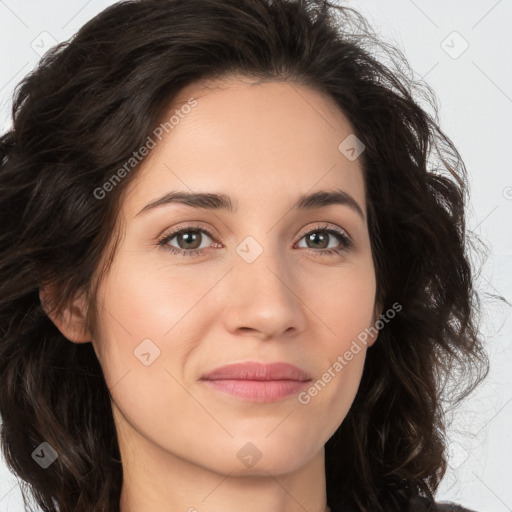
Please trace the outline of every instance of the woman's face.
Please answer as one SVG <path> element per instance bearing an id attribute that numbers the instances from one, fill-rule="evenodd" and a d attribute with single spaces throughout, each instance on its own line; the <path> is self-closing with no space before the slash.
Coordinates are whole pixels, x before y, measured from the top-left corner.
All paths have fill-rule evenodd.
<path id="1" fill-rule="evenodd" d="M 165 121 L 178 110 L 170 125 L 153 133 L 146 161 L 126 190 L 121 211 L 125 231 L 108 274 L 99 289 L 99 332 L 93 343 L 113 399 L 113 410 L 120 441 L 127 453 L 149 453 L 160 460 L 178 458 L 224 474 L 277 474 L 298 469 L 319 452 L 347 415 L 361 378 L 367 345 L 358 341 L 358 335 L 374 323 L 376 284 L 367 224 L 363 174 L 359 157 L 350 149 L 352 129 L 346 119 L 327 98 L 301 85 L 273 82 L 258 85 L 231 78 L 208 87 L 195 84 L 184 89 Z M 264 384 L 248 380 L 226 379 L 214 382 L 202 378 L 220 366 L 243 362 L 288 363 L 299 367 L 310 380 L 306 382 L 269 380 Z M 160 200 L 172 192 L 229 196 L 232 211 L 218 200 L 181 202 Z M 306 201 L 298 208 L 299 197 L 320 192 L 345 194 L 346 201 Z"/>

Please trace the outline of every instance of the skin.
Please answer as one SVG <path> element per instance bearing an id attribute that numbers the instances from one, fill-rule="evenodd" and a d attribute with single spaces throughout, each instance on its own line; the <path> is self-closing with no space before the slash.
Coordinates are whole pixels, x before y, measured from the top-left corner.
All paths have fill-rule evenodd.
<path id="1" fill-rule="evenodd" d="M 112 406 L 122 455 L 124 477 L 120 512 L 262 512 L 327 511 L 324 466 L 324 445 L 348 414 L 361 378 L 367 348 L 376 341 L 372 337 L 353 358 L 308 404 L 300 404 L 296 394 L 275 402 L 252 402 L 211 390 L 200 378 L 205 372 L 226 364 L 244 361 L 287 361 L 309 372 L 317 382 L 364 329 L 373 325 L 378 316 L 375 300 L 376 282 L 366 218 L 366 199 L 360 158 L 350 162 L 337 147 L 353 130 L 346 118 L 329 98 L 305 86 L 282 82 L 253 83 L 236 76 L 212 83 L 188 85 L 174 102 L 172 112 L 192 96 L 199 102 L 151 152 L 125 192 L 120 213 L 124 234 L 109 272 L 99 288 L 98 332 L 93 340 L 85 325 L 86 305 L 82 295 L 54 321 L 64 335 L 75 343 L 92 342 L 113 398 Z M 204 210 L 173 203 L 136 215 L 144 206 L 172 190 L 225 193 L 240 204 L 238 212 Z M 213 237 L 200 231 L 202 255 L 186 258 L 166 251 L 158 242 L 169 230 L 184 227 L 190 222 L 212 232 Z M 346 205 L 330 205 L 307 211 L 290 209 L 300 194 L 340 188 L 352 196 L 364 213 L 364 219 Z M 353 240 L 353 247 L 339 254 L 324 254 L 325 248 L 342 247 L 338 238 L 316 228 L 324 223 L 342 229 Z M 160 349 L 160 355 L 146 367 L 133 353 L 147 337 Z M 250 264 L 235 249 L 250 235 L 264 251 Z M 261 458 L 250 468 L 236 455 L 249 441 L 261 452 Z M 328 237 L 325 245 L 306 242 L 311 231 Z M 176 236 L 166 244 L 185 251 L 190 245 Z"/>

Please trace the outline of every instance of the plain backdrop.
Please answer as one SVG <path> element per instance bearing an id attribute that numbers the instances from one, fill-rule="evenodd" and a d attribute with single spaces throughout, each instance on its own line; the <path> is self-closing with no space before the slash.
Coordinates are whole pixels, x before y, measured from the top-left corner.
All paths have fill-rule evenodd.
<path id="1" fill-rule="evenodd" d="M 488 378 L 456 414 L 449 433 L 451 459 L 449 469 L 436 496 L 438 500 L 455 501 L 479 512 L 512 512 L 512 444 L 510 436 L 512 423 L 512 333 L 511 307 L 492 298 L 497 295 L 512 303 L 512 61 L 510 53 L 512 46 L 512 0 L 387 0 L 357 0 L 342 3 L 358 10 L 365 15 L 384 40 L 396 45 L 404 52 L 418 80 L 423 79 L 435 90 L 438 99 L 441 127 L 457 146 L 469 171 L 471 182 L 471 202 L 468 208 L 468 228 L 478 234 L 489 247 L 489 255 L 477 284 L 484 310 L 482 329 L 491 359 L 491 370 Z M 0 0 L 0 124 L 3 133 L 10 125 L 11 98 L 15 86 L 37 63 L 42 53 L 55 43 L 68 39 L 88 20 L 114 2 L 106 0 L 69 0 L 65 2 L 28 0 Z M 22 499 L 17 481 L 0 460 L 0 511 L 5 512 L 23 512 Z"/>

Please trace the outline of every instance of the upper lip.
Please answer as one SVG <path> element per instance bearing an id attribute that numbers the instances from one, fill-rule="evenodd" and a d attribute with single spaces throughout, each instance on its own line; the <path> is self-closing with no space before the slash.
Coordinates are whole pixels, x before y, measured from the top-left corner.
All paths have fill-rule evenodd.
<path id="1" fill-rule="evenodd" d="M 203 380 L 246 380 L 267 381 L 284 380 L 305 381 L 310 380 L 310 376 L 306 372 L 294 365 L 283 362 L 268 363 L 250 362 L 243 362 L 223 366 L 205 374 L 200 378 Z"/>

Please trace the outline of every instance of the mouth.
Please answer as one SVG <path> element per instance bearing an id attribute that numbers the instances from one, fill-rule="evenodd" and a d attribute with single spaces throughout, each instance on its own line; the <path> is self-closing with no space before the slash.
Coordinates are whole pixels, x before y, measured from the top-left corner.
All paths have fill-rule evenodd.
<path id="1" fill-rule="evenodd" d="M 308 385 L 308 381 L 292 381 L 288 380 L 274 381 L 227 380 L 214 380 L 210 381 L 206 380 L 205 383 L 215 390 L 248 400 L 258 402 L 274 402 L 295 394 L 299 392 Z"/>
<path id="2" fill-rule="evenodd" d="M 220 367 L 202 376 L 201 380 L 213 390 L 247 400 L 258 402 L 272 402 L 280 400 L 295 394 L 305 388 L 311 380 L 310 376 L 303 370 L 292 364 L 281 362 L 268 364 L 255 362 L 244 362 Z"/>

